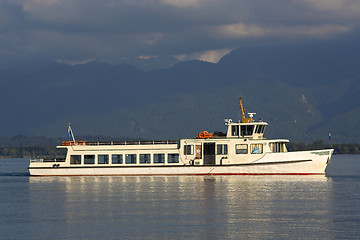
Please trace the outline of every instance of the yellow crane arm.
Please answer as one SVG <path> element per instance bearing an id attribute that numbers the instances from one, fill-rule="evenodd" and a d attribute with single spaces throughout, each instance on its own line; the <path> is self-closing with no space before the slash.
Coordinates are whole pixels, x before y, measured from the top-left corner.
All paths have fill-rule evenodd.
<path id="1" fill-rule="evenodd" d="M 246 118 L 245 116 L 245 112 L 242 102 L 242 98 L 240 98 L 239 108 L 240 108 L 242 115 L 242 117 L 241 122 L 244 123 L 251 123 L 253 120 L 253 118 Z"/>

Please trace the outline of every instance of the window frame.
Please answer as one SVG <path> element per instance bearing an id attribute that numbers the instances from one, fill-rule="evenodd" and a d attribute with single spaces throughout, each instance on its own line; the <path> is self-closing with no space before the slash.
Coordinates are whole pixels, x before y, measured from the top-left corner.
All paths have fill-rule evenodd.
<path id="1" fill-rule="evenodd" d="M 263 144 L 261 143 L 252 143 L 254 144 L 250 144 L 250 153 L 253 154 L 262 154 L 263 152 Z M 258 148 L 258 152 L 256 149 L 254 148 Z"/>
<path id="2" fill-rule="evenodd" d="M 227 155 L 228 153 L 228 144 L 217 144 L 216 149 L 216 154 L 219 155 Z"/>
<path id="3" fill-rule="evenodd" d="M 85 155 L 84 156 L 84 164 L 91 165 L 95 164 L 95 155 L 93 154 L 87 154 Z"/>
<path id="4" fill-rule="evenodd" d="M 111 161 L 112 159 L 111 163 L 114 164 L 123 164 L 123 154 L 112 154 L 111 157 Z M 114 156 L 117 156 L 115 160 Z M 116 163 L 115 161 L 116 159 Z"/>
<path id="5" fill-rule="evenodd" d="M 125 164 L 136 164 L 137 162 L 137 154 L 125 154 Z"/>
<path id="6" fill-rule="evenodd" d="M 185 146 L 184 144 L 184 155 L 194 155 L 194 145 L 190 144 L 186 144 Z"/>
<path id="7" fill-rule="evenodd" d="M 142 164 L 150 164 L 151 162 L 151 154 L 139 154 L 139 163 Z M 148 161 L 145 160 L 147 159 L 142 159 L 142 157 L 143 157 L 146 156 L 148 157 Z"/>
<path id="8" fill-rule="evenodd" d="M 177 163 L 179 163 L 179 154 L 177 153 L 168 153 L 168 163 L 172 164 Z M 170 157 L 171 155 L 175 156 L 175 158 Z M 173 159 L 174 159 L 176 160 L 174 161 L 169 161 Z"/>
<path id="9" fill-rule="evenodd" d="M 248 154 L 249 150 L 248 152 L 249 149 L 248 144 L 236 144 L 235 147 L 235 153 L 238 154 Z M 246 148 L 238 148 L 238 146 L 246 146 Z"/>
<path id="10" fill-rule="evenodd" d="M 241 136 L 252 136 L 254 132 L 254 125 L 241 125 L 240 132 L 241 130 Z"/>
<path id="11" fill-rule="evenodd" d="M 232 125 L 231 128 L 231 136 L 239 136 L 239 125 Z"/>
<path id="12" fill-rule="evenodd" d="M 157 153 L 153 154 L 153 163 L 156 164 L 160 164 L 165 163 L 165 154 L 163 153 Z"/>
<path id="13" fill-rule="evenodd" d="M 80 155 L 70 155 L 70 165 L 79 165 L 81 164 L 82 156 Z M 77 158 L 74 158 L 75 157 Z M 80 159 L 77 159 L 78 158 Z"/>
<path id="14" fill-rule="evenodd" d="M 99 164 L 109 164 L 109 154 L 98 154 L 97 158 L 98 157 L 97 161 L 98 163 Z M 104 161 L 100 162 L 100 160 L 101 159 Z M 101 158 L 104 157 L 104 159 Z"/>

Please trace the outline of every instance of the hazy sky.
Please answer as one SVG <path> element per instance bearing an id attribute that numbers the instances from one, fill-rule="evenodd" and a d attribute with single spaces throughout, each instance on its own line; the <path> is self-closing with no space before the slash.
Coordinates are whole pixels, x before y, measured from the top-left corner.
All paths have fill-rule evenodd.
<path id="1" fill-rule="evenodd" d="M 0 0 L 0 62 L 30 59 L 50 59 L 70 63 L 85 62 L 91 60 L 107 61 L 113 63 L 136 57 L 145 58 L 170 55 L 182 59 L 195 58 L 215 62 L 222 56 L 235 48 L 254 45 L 265 45 L 277 43 L 288 44 L 317 40 L 324 41 L 335 39 L 357 38 L 360 15 L 360 0 L 354 0 Z"/>

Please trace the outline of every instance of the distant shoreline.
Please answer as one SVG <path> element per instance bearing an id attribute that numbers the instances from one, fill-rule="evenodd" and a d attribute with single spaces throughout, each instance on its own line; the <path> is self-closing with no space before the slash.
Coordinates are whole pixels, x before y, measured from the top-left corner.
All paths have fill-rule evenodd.
<path id="1" fill-rule="evenodd" d="M 0 159 L 9 158 L 43 158 L 47 159 L 60 158 L 64 158 L 66 154 L 66 149 L 57 149 L 56 145 L 52 146 L 47 146 L 41 145 L 39 146 L 8 146 L 0 147 Z M 309 143 L 288 143 L 287 145 L 288 151 L 300 151 L 311 150 L 335 148 L 334 154 L 360 154 L 360 144 L 345 143 L 341 144 L 334 144 L 332 148 L 329 144 L 325 144 L 320 140 Z"/>

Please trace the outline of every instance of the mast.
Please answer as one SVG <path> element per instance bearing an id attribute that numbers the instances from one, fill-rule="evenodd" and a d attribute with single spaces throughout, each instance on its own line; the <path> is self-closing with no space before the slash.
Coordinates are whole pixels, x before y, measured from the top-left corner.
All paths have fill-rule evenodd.
<path id="1" fill-rule="evenodd" d="M 240 98 L 239 105 L 239 109 L 241 110 L 242 116 L 241 122 L 244 123 L 250 123 L 254 120 L 253 119 L 252 117 L 248 118 L 245 117 L 245 112 L 242 102 L 242 98 Z"/>

